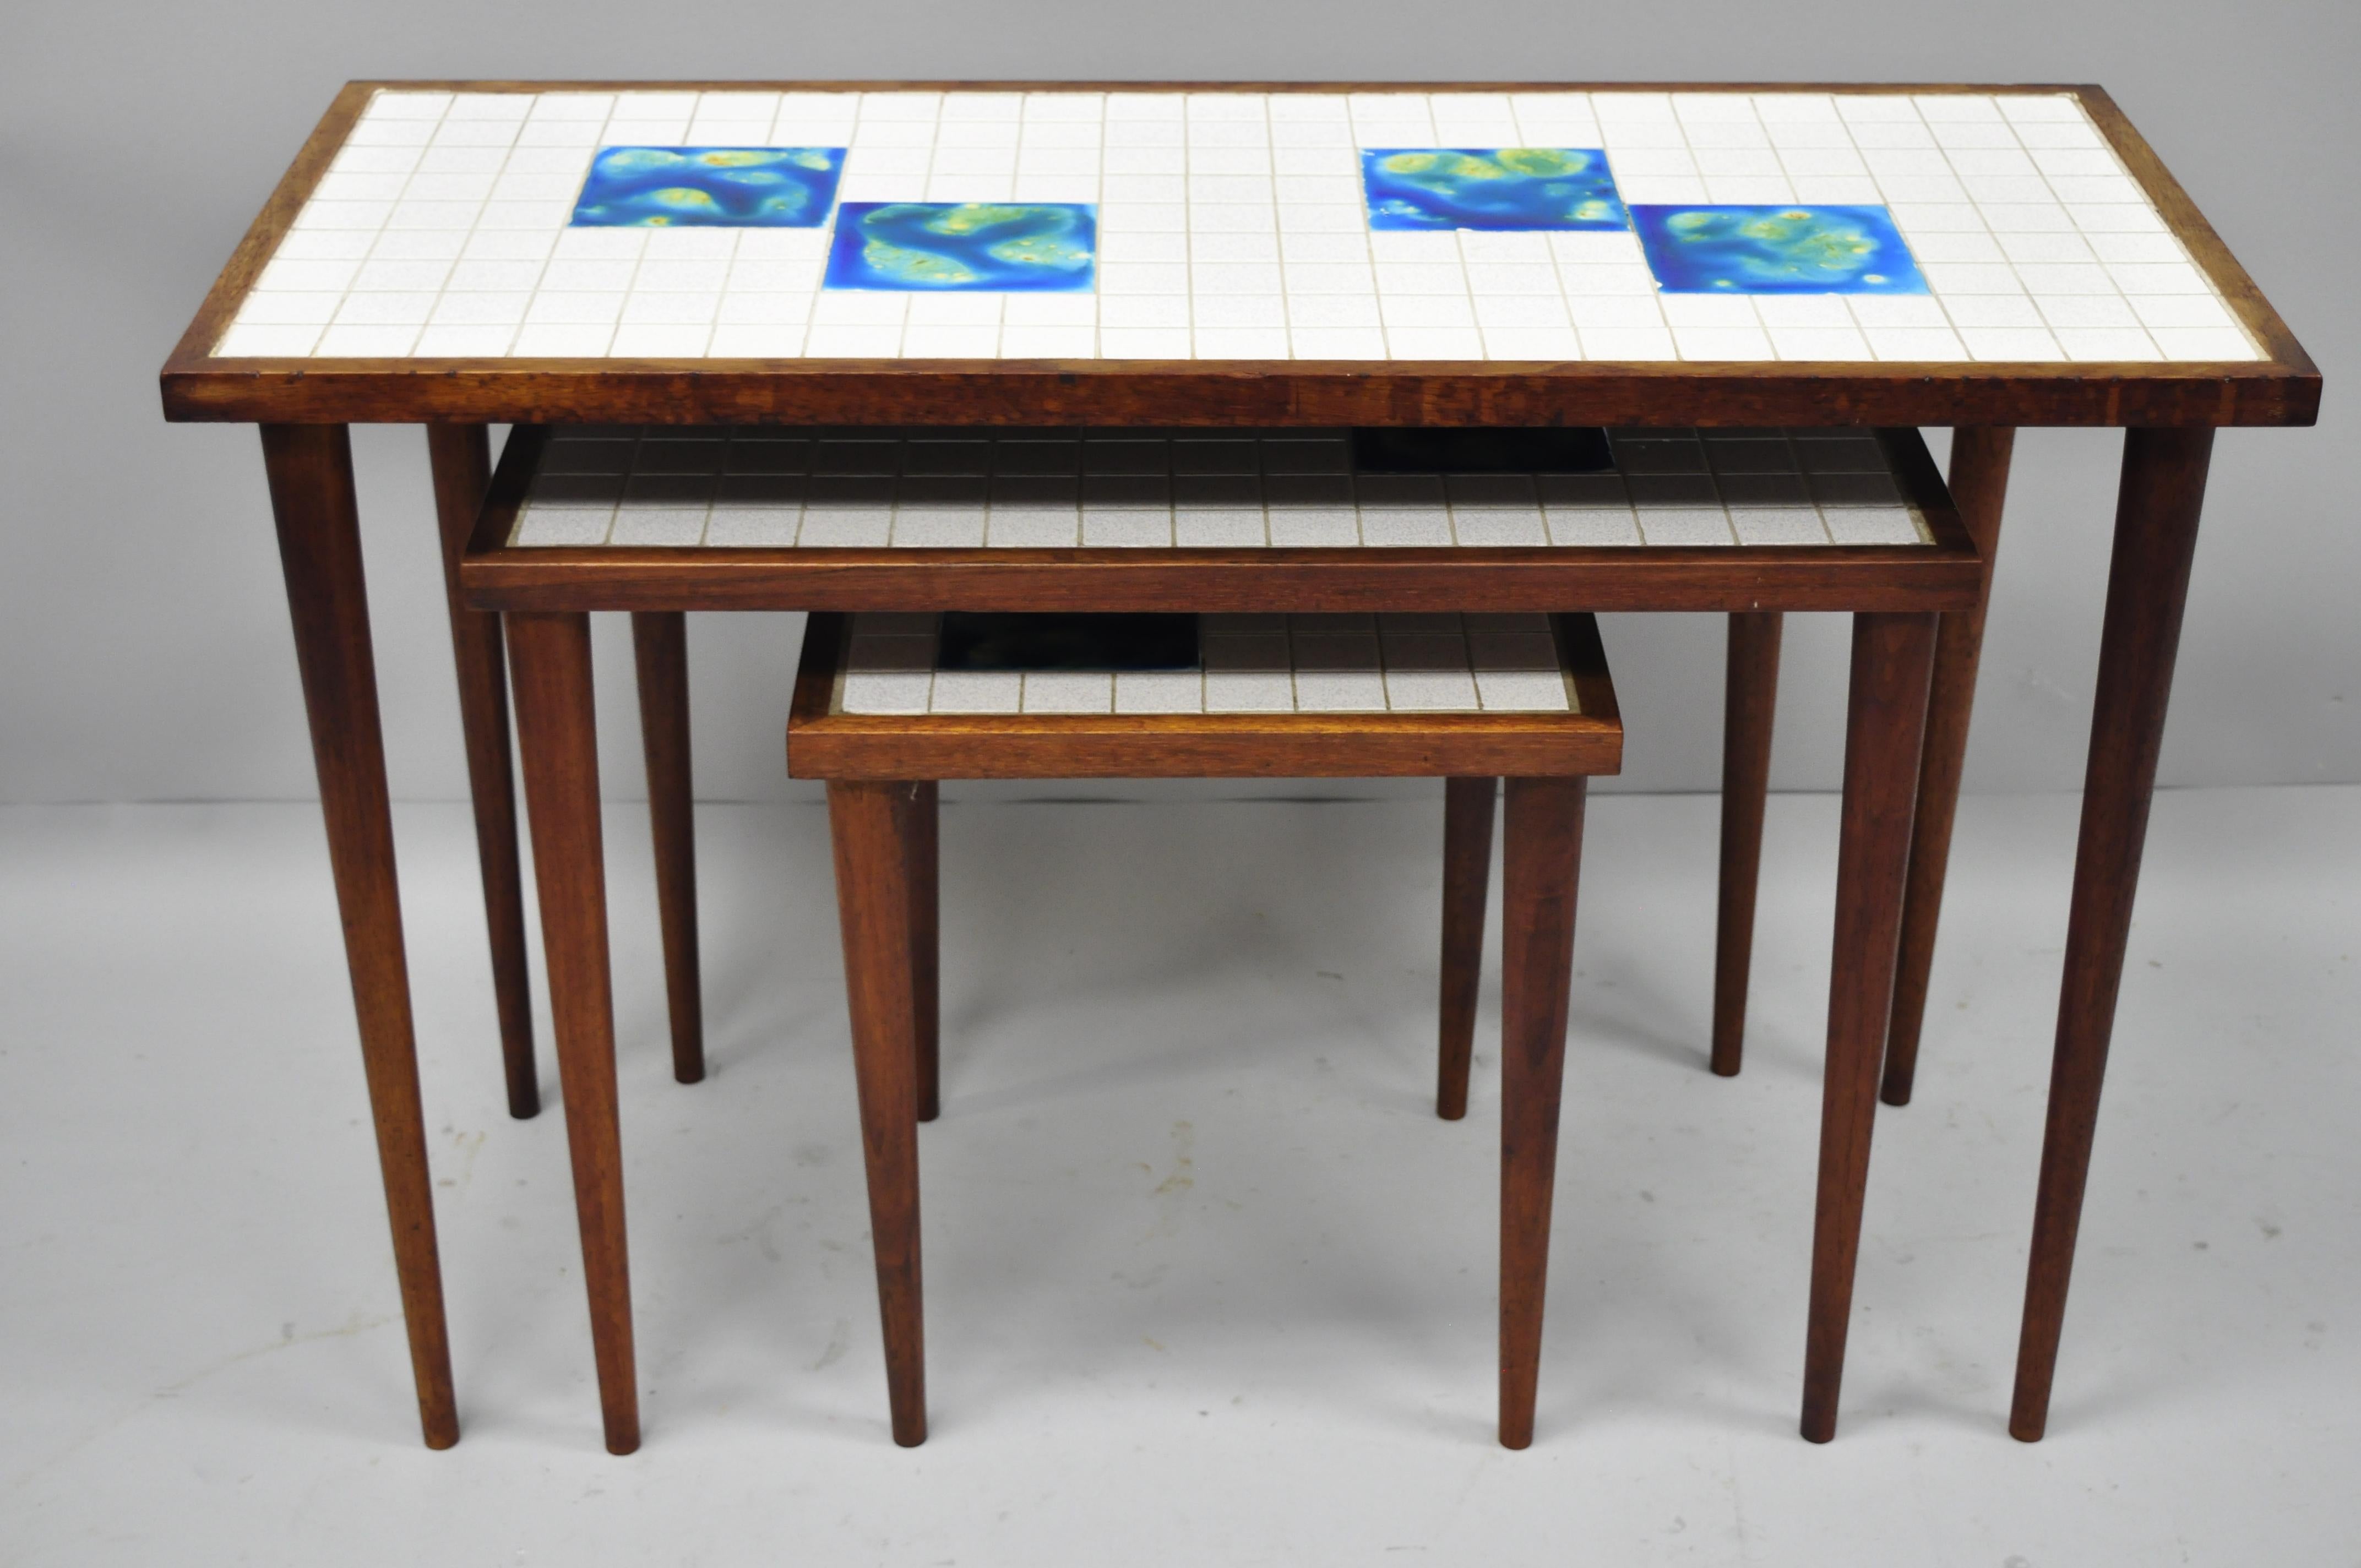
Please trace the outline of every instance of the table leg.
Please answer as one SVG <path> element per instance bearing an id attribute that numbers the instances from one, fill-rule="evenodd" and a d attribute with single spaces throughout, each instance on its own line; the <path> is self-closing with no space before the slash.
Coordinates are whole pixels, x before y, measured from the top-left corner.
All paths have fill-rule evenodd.
<path id="1" fill-rule="evenodd" d="M 404 948 L 348 432 L 344 425 L 264 425 L 261 436 L 346 951 L 424 1441 L 430 1448 L 450 1448 L 458 1436 Z"/>
<path id="2" fill-rule="evenodd" d="M 507 627 L 555 1038 L 607 1447 L 613 1454 L 631 1453 L 640 1441 L 623 1195 L 588 619 L 584 613 L 511 613 Z"/>
<path id="3" fill-rule="evenodd" d="M 675 1080 L 686 1085 L 700 1081 L 705 1075 L 694 841 L 688 677 L 685 615 L 677 610 L 631 613 L 637 679 Z"/>
<path id="4" fill-rule="evenodd" d="M 1729 617 L 1717 953 L 1709 1066 L 1718 1076 L 1735 1076 L 1741 1069 L 1784 616 L 1776 612 L 1739 612 Z"/>
<path id="5" fill-rule="evenodd" d="M 1499 1440 L 1505 1448 L 1525 1449 L 1533 1437 L 1582 829 L 1587 780 L 1578 776 L 1508 779 L 1504 853 L 1501 1234 L 1500 1245 Z"/>
<path id="6" fill-rule="evenodd" d="M 517 817 L 511 766 L 503 640 L 500 616 L 466 608 L 459 587 L 458 565 L 489 483 L 491 465 L 487 427 L 478 424 L 425 426 L 440 531 L 445 581 L 483 886 L 509 1108 L 512 1118 L 528 1119 L 539 1112 Z"/>
<path id="7" fill-rule="evenodd" d="M 1476 1014 L 1481 976 L 1481 953 L 1499 780 L 1488 776 L 1446 778 L 1442 918 L 1437 1110 L 1441 1119 L 1461 1120 L 1466 1113 Z"/>
<path id="8" fill-rule="evenodd" d="M 1826 1442 L 1834 1436 L 1886 1020 L 1891 1003 L 1920 751 L 1937 629 L 1933 614 L 1856 614 L 1853 633 L 1831 981 L 1801 1431 L 1810 1442 Z"/>
<path id="9" fill-rule="evenodd" d="M 1940 616 L 1919 780 L 1894 996 L 1890 1016 L 1882 1096 L 1888 1104 L 1905 1105 L 1910 1101 L 1969 729 L 1988 600 L 2015 432 L 2008 427 L 1967 427 L 1954 431 L 1949 487 L 1964 525 L 1985 559 L 1983 581 L 1975 608 Z"/>
<path id="10" fill-rule="evenodd" d="M 920 785 L 910 783 L 831 780 L 828 790 L 849 1005 L 884 1336 L 893 1439 L 902 1446 L 917 1446 L 926 1436 L 917 1123 L 916 987 L 912 972 L 910 839 Z"/>
<path id="11" fill-rule="evenodd" d="M 934 1121 L 939 1114 L 939 784 L 934 781 L 919 781 L 911 805 L 909 839 L 910 939 L 914 1004 L 914 1046 L 917 1077 L 917 1116 L 920 1122 Z"/>
<path id="12" fill-rule="evenodd" d="M 2064 961 L 2060 1003 L 2010 1429 L 2022 1442 L 2038 1441 L 2044 1432 L 2081 1206 L 2213 441 L 2212 429 L 2135 429 L 2127 432 Z"/>

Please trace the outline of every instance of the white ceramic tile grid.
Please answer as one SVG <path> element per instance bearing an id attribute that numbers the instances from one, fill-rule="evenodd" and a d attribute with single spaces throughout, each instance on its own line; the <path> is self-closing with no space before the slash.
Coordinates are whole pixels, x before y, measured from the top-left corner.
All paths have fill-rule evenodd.
<path id="1" fill-rule="evenodd" d="M 1206 615 L 1199 617 L 1201 670 L 1148 672 L 982 672 L 938 670 L 938 619 L 928 614 L 854 616 L 838 700 L 841 712 L 863 714 L 1483 712 L 1579 712 L 1545 616 L 1497 614 L 1339 615 Z"/>
<path id="2" fill-rule="evenodd" d="M 1050 357 L 1455 360 L 2252 360 L 2264 357 L 2070 95 L 1700 93 L 378 93 L 214 351 L 220 356 Z M 1926 296 L 1659 294 L 1631 233 L 1370 232 L 1362 201 L 1356 148 L 1408 145 L 1603 147 L 1627 203 L 1818 202 L 1887 205 L 1930 285 Z M 861 294 L 819 289 L 829 229 L 568 228 L 573 200 L 600 145 L 825 145 L 849 148 L 841 199 L 1074 201 L 1098 203 L 1101 248 L 1094 292 Z"/>
<path id="3" fill-rule="evenodd" d="M 1933 536 L 1899 488 L 1877 441 L 1858 430 L 1614 432 L 1617 471 L 1590 475 L 1356 475 L 1343 432 L 1017 432 L 566 427 L 555 432 L 511 536 L 511 546 L 701 546 L 708 548 L 1310 548 L 1927 544 Z"/>

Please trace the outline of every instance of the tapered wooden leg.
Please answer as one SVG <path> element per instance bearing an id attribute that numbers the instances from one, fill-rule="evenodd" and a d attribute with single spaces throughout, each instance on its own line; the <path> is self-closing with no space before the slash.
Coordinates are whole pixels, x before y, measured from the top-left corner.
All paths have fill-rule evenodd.
<path id="1" fill-rule="evenodd" d="M 1776 612 L 1739 612 L 1729 617 L 1716 974 L 1709 1067 L 1717 1075 L 1734 1076 L 1741 1070 L 1784 616 Z"/>
<path id="2" fill-rule="evenodd" d="M 1802 1434 L 1814 1442 L 1829 1441 L 1835 1430 L 1884 1031 L 1891 998 L 1936 625 L 1930 614 L 1860 614 L 1854 621 L 1830 996 L 1802 1420 Z"/>
<path id="3" fill-rule="evenodd" d="M 458 1436 L 406 963 L 348 433 L 345 426 L 265 425 L 261 437 L 340 914 L 424 1441 L 430 1448 L 449 1448 Z"/>
<path id="4" fill-rule="evenodd" d="M 520 1119 L 533 1117 L 539 1110 L 517 816 L 511 764 L 503 638 L 500 616 L 467 609 L 462 598 L 457 568 L 489 482 L 490 462 L 487 427 L 479 424 L 425 426 L 441 537 L 444 573 L 483 886 L 510 1114 Z"/>
<path id="5" fill-rule="evenodd" d="M 686 618 L 680 611 L 632 612 L 631 620 L 675 1080 L 686 1085 L 705 1077 L 694 842 Z"/>
<path id="6" fill-rule="evenodd" d="M 926 1437 L 917 1126 L 917 1097 L 910 874 L 912 821 L 921 786 L 916 784 L 831 781 L 828 791 L 854 1056 L 883 1326 L 893 1438 L 901 1446 L 916 1446 Z"/>
<path id="7" fill-rule="evenodd" d="M 633 1452 L 640 1441 L 617 1097 L 614 1039 L 588 620 L 582 613 L 511 613 L 508 630 L 545 955 L 607 1448 L 618 1455 Z"/>
<path id="8" fill-rule="evenodd" d="M 1507 782 L 1504 867 L 1501 1213 L 1499 1438 L 1503 1447 L 1523 1449 L 1532 1442 L 1540 1358 L 1586 779 L 1512 778 Z"/>
<path id="9" fill-rule="evenodd" d="M 939 784 L 933 781 L 920 781 L 911 805 L 909 843 L 911 908 L 910 919 L 917 1119 L 925 1123 L 939 1116 Z"/>
<path id="10" fill-rule="evenodd" d="M 1437 1111 L 1443 1120 L 1464 1119 L 1467 1106 L 1475 1021 L 1481 973 L 1481 956 L 1498 780 L 1488 776 L 1446 778 L 1440 986 Z"/>
<path id="11" fill-rule="evenodd" d="M 1949 483 L 1955 504 L 1986 563 L 1982 589 L 1974 609 L 1940 616 L 1922 757 L 1894 1000 L 1888 1029 L 1882 1097 L 1889 1105 L 1905 1105 L 1910 1101 L 1968 736 L 1990 587 L 2015 432 L 2007 427 L 1969 427 L 1954 431 Z"/>
<path id="12" fill-rule="evenodd" d="M 2044 1433 L 2079 1223 L 2213 440 L 2212 429 L 2127 431 L 2064 964 L 2060 1003 L 2010 1429 L 2020 1441 L 2037 1442 Z"/>

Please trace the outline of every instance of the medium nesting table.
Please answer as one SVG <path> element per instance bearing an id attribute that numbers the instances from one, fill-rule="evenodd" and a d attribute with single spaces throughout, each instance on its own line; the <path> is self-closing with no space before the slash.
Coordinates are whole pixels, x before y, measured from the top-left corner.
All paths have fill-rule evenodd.
<path id="1" fill-rule="evenodd" d="M 462 593 L 457 559 L 489 479 L 488 424 L 1349 427 L 1955 427 L 1953 487 L 1989 542 L 2015 425 L 2125 426 L 2127 434 L 2011 1431 L 2040 1436 L 2213 430 L 2313 422 L 2320 377 L 2292 335 L 2107 94 L 2093 87 L 1824 87 L 354 82 L 336 98 L 224 270 L 161 375 L 167 417 L 261 425 L 427 1442 L 456 1439 L 346 426 L 423 423 L 433 456 L 513 1111 L 534 1106 L 498 606 L 534 611 L 531 568 L 501 565 Z M 1901 855 L 1864 871 L 1853 849 L 1949 820 L 1989 553 L 1936 543 L 1877 608 L 1849 595 L 1879 547 L 1682 546 L 1678 554 L 1583 545 L 1357 551 L 1313 567 L 1282 548 L 1180 565 L 1153 549 L 1092 576 L 1135 605 L 1159 581 L 1207 610 L 1868 609 L 1855 644 L 1916 646 L 1944 615 L 1923 814 L 1905 789 L 1847 817 L 1847 867 L 1870 882 L 1902 876 Z M 708 564 L 664 565 L 616 548 L 601 570 L 626 594 L 846 610 L 1072 607 L 1060 551 L 898 568 L 884 551 L 815 545 L 783 583 L 754 594 Z M 1882 918 L 1832 1000 L 1830 1101 L 1852 1104 L 1850 1073 L 1916 1031 L 1924 984 L 1892 994 L 1893 941 Z M 1832 1432 L 1842 1303 L 1817 1267 L 1806 1435 Z M 1920 833 L 1909 963 L 1922 976 L 1945 839 Z M 1853 728 L 1918 737 L 1857 678 Z M 1850 1280 L 1850 1219 L 1823 1210 L 1819 1244 Z M 1843 1158 L 1866 1158 L 1865 1105 Z"/>
<path id="2" fill-rule="evenodd" d="M 822 620 L 788 729 L 790 770 L 834 780 L 899 780 L 914 797 L 890 816 L 913 863 L 900 894 L 844 903 L 865 1132 L 896 1439 L 920 1440 L 915 1153 L 875 1103 L 898 1092 L 879 1062 L 934 1059 L 933 780 L 1042 773 L 1501 773 L 1524 780 L 1510 797 L 1547 817 L 1539 782 L 1607 770 L 1581 715 L 1612 707 L 1586 616 L 1546 661 L 1518 670 L 1512 643 L 1554 603 L 1648 609 L 1850 609 L 1855 623 L 1806 1420 L 1833 1418 L 1937 611 L 1972 605 L 1982 565 L 1916 432 L 1629 430 L 1569 444 L 1611 466 L 1584 473 L 1393 471 L 1470 445 L 1314 428 L 523 428 L 511 436 L 459 573 L 467 602 L 507 616 L 608 1445 L 623 1453 L 638 1442 L 587 616 L 628 609 L 640 624 L 698 610 L 841 606 L 869 630 L 843 648 Z M 989 611 L 1194 612 L 1208 629 L 1198 682 L 1113 674 L 1023 675 L 935 669 L 934 616 L 909 605 Z M 1505 1166 L 1501 1441 L 1531 1442 L 1540 1320 L 1529 1161 Z M 909 1049 L 876 1010 L 906 987 L 877 981 L 851 933 L 903 898 L 915 931 Z M 1446 874 L 1488 854 L 1491 788 L 1462 776 L 1446 793 Z M 1464 1111 L 1468 964 L 1453 966 L 1447 937 L 1440 1110 Z M 1503 1042 L 1532 1069 L 1504 1104 L 1504 1134 L 1532 1153 L 1561 1058 Z M 1595 666 L 1599 702 L 1551 715 L 1530 710 L 1533 674 L 1566 694 Z M 686 822 L 686 764 L 650 769 L 656 816 Z M 840 894 L 872 879 L 839 854 Z M 1512 831 L 1510 855 L 1565 835 Z M 932 1072 L 920 1066 L 918 1113 L 930 1114 Z M 1454 604 L 1487 605 L 1472 635 Z M 1511 894 L 1541 886 L 1512 864 Z M 1510 946 L 1531 946 L 1511 911 Z"/>

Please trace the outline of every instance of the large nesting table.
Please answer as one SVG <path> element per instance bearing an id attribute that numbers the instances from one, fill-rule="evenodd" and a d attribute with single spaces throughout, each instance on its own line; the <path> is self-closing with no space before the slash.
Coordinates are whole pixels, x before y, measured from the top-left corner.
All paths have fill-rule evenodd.
<path id="1" fill-rule="evenodd" d="M 1805 1399 L 1806 1435 L 1832 1435 L 1874 1088 L 1888 1037 L 1913 1047 L 2013 428 L 2025 423 L 2128 429 L 2012 1429 L 2041 1435 L 2213 431 L 2312 422 L 2319 378 L 2286 326 L 2104 93 L 2091 87 L 351 83 L 330 107 L 164 367 L 167 417 L 260 425 L 318 764 L 427 1442 L 456 1442 L 346 427 L 354 422 L 427 426 L 460 669 L 512 1106 L 535 1106 L 499 620 L 601 608 L 1183 609 L 1236 613 L 1817 609 L 1857 611 L 1836 967 Z M 1632 471 L 1624 544 L 1560 531 L 1549 498 L 1443 488 L 1451 539 L 1388 538 L 1356 494 L 1351 542 L 1280 540 L 1279 510 L 1310 503 L 1316 474 L 1258 473 L 1262 540 L 1184 535 L 1183 477 L 1170 467 L 1170 539 L 1093 537 L 1077 473 L 1074 536 L 1040 519 L 1041 485 L 1008 488 L 1013 542 L 832 534 L 808 486 L 796 496 L 797 533 L 733 543 L 720 506 L 728 454 L 772 427 L 1090 432 L 1606 426 L 1742 434 L 1802 453 L 1776 432 L 1873 428 L 1929 525 L 1917 543 L 1849 543 L 1829 527 L 1839 499 L 1801 485 L 1735 488 L 1797 502 L 1750 540 L 1703 444 L 1729 532 L 1654 543 Z M 695 538 L 480 539 L 459 565 L 490 482 L 487 425 L 730 427 Z M 1904 426 L 1955 431 L 1951 510 Z"/>

